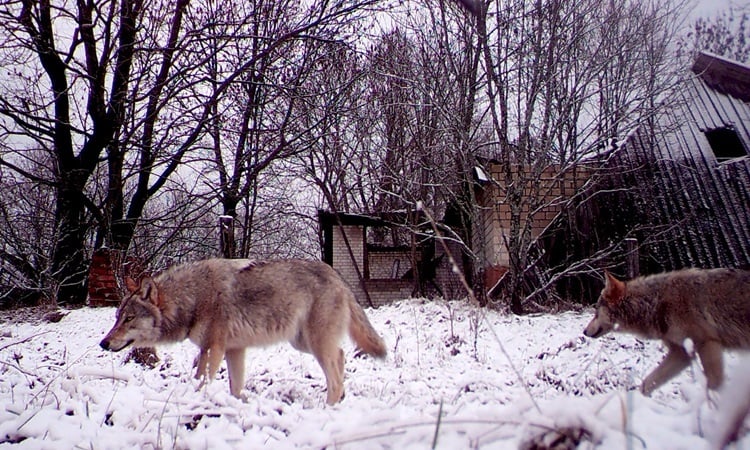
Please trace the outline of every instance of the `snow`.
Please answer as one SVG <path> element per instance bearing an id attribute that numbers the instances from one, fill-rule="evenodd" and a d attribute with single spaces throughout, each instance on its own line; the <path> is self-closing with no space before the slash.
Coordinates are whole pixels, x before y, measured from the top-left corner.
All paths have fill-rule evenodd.
<path id="1" fill-rule="evenodd" d="M 721 426 L 723 398 L 714 392 L 706 399 L 705 380 L 697 362 L 649 398 L 632 389 L 663 358 L 661 344 L 627 335 L 609 335 L 596 340 L 581 336 L 592 312 L 518 317 L 476 308 L 462 302 L 407 300 L 366 312 L 389 346 L 387 359 L 355 358 L 352 344 L 346 341 L 346 396 L 339 405 L 325 406 L 325 383 L 320 367 L 311 355 L 299 353 L 286 344 L 248 351 L 244 399 L 231 397 L 224 367 L 215 381 L 198 390 L 191 365 L 198 349 L 188 342 L 159 347 L 160 363 L 152 370 L 124 360 L 125 353 L 104 352 L 97 344 L 115 320 L 113 308 L 71 310 L 58 324 L 34 320 L 18 323 L 0 322 L 0 449 L 141 448 L 215 449 L 252 448 L 407 449 L 514 448 L 556 438 L 549 430 L 577 430 L 584 435 L 579 448 L 711 449 L 712 433 Z M 726 353 L 725 364 L 729 379 L 744 366 L 737 354 Z M 750 439 L 742 437 L 738 449 L 750 445 Z"/>

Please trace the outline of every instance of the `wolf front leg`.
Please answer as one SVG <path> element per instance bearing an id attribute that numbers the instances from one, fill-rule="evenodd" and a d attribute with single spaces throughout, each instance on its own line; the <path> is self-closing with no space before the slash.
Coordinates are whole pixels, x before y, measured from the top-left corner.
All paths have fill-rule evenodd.
<path id="1" fill-rule="evenodd" d="M 241 390 L 244 385 L 245 353 L 245 348 L 241 348 L 237 349 L 227 349 L 225 358 L 227 363 L 229 377 L 230 391 L 233 396 L 239 398 Z"/>
<path id="2" fill-rule="evenodd" d="M 707 387 L 712 390 L 716 390 L 721 386 L 723 379 L 723 365 L 722 354 L 723 348 L 719 342 L 715 341 L 707 341 L 700 343 L 696 343 L 696 351 L 700 358 L 707 381 Z"/>
<path id="3" fill-rule="evenodd" d="M 201 380 L 201 381 L 198 387 L 199 391 L 206 384 L 214 379 L 225 353 L 224 345 L 216 343 L 208 347 L 201 347 L 200 353 L 198 358 L 197 367 L 195 378 Z"/>
<path id="4" fill-rule="evenodd" d="M 641 392 L 645 395 L 649 395 L 655 390 L 687 367 L 690 363 L 691 358 L 682 346 L 666 341 L 664 342 L 668 349 L 668 353 L 662 362 L 646 377 L 641 386 Z"/>
<path id="5" fill-rule="evenodd" d="M 208 348 L 201 348 L 199 354 L 194 363 L 194 368 L 196 368 L 196 372 L 194 377 L 196 380 L 205 379 L 206 375 L 206 371 L 208 362 Z M 204 385 L 201 382 L 200 386 Z"/>
<path id="6" fill-rule="evenodd" d="M 206 375 L 206 378 L 210 381 L 214 379 L 223 358 L 225 354 L 225 349 L 223 344 L 216 343 L 209 348 L 208 361 L 208 367 Z"/>
<path id="7" fill-rule="evenodd" d="M 218 370 L 225 353 L 227 338 L 227 331 L 223 321 L 215 319 L 206 327 L 208 331 L 194 341 L 200 346 L 200 354 L 198 360 L 195 378 L 202 379 L 198 389 L 204 386 L 207 382 L 213 380 Z"/>

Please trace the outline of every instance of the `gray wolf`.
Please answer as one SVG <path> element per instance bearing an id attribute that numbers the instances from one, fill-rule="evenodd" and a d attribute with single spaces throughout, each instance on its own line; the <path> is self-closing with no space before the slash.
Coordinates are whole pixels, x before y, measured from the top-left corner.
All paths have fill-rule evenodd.
<path id="1" fill-rule="evenodd" d="M 343 397 L 344 354 L 338 343 L 347 331 L 360 351 L 383 359 L 386 354 L 385 344 L 371 324 L 349 288 L 334 270 L 325 263 L 299 260 L 280 260 L 261 262 L 238 259 L 209 259 L 172 267 L 153 278 L 144 278 L 139 285 L 127 278 L 126 283 L 130 293 L 117 308 L 115 324 L 100 343 L 102 348 L 117 352 L 130 345 L 149 346 L 188 339 L 200 347 L 195 377 L 205 382 L 214 378 L 222 359 L 226 359 L 231 393 L 238 398 L 244 383 L 245 347 L 267 345 L 286 340 L 296 349 L 313 354 L 322 368 L 327 381 L 327 404 L 334 404 Z"/>
<path id="2" fill-rule="evenodd" d="M 714 390 L 719 388 L 723 380 L 722 349 L 750 349 L 750 272 L 737 269 L 686 269 L 637 278 L 624 283 L 605 271 L 605 286 L 597 303 L 595 315 L 583 332 L 586 336 L 597 338 L 613 330 L 633 333 L 648 339 L 661 339 L 669 351 L 665 358 L 642 382 L 641 392 L 648 395 L 690 365 L 691 357 L 684 346 L 685 339 L 690 339 L 700 359 L 707 381 L 707 388 Z"/>

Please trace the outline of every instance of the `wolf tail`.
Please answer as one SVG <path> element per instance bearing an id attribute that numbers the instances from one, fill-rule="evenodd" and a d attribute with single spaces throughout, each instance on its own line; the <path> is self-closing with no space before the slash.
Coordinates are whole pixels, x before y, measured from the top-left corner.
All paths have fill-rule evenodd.
<path id="1" fill-rule="evenodd" d="M 383 359 L 387 355 L 387 350 L 384 342 L 375 330 L 361 307 L 354 298 L 352 294 L 349 298 L 350 319 L 349 330 L 349 334 L 357 346 L 359 353 L 366 353 Z"/>

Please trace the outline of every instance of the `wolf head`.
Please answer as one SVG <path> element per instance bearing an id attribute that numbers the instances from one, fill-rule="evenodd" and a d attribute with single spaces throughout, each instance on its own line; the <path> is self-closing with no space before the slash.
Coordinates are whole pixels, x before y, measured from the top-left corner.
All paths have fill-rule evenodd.
<path id="1" fill-rule="evenodd" d="M 113 327 L 99 344 L 103 349 L 117 352 L 132 344 L 139 346 L 147 346 L 155 344 L 162 333 L 160 327 L 162 316 L 159 306 L 159 295 L 157 286 L 151 278 L 145 278 L 139 286 L 132 279 L 128 278 L 126 284 L 129 294 L 121 303 L 116 312 L 116 321 Z"/>
<path id="2" fill-rule="evenodd" d="M 613 310 L 617 307 L 625 296 L 626 292 L 626 285 L 623 281 L 618 280 L 607 271 L 605 271 L 605 286 L 597 302 L 595 316 L 586 327 L 583 334 L 589 337 L 597 338 L 613 330 L 616 324 L 612 314 Z"/>

